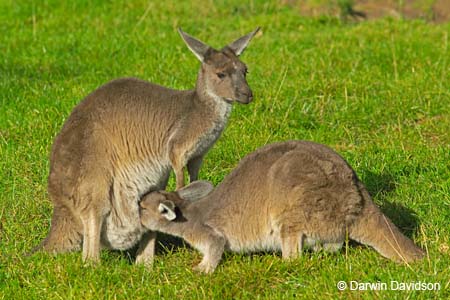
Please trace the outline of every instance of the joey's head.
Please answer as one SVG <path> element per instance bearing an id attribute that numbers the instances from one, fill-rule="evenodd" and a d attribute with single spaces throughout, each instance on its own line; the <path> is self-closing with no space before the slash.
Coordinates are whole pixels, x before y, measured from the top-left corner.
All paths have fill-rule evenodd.
<path id="1" fill-rule="evenodd" d="M 141 224 L 149 230 L 158 231 L 163 231 L 164 226 L 169 222 L 183 219 L 183 215 L 191 203 L 200 199 L 208 195 L 214 188 L 210 182 L 206 181 L 196 181 L 175 192 L 157 191 L 149 193 L 142 198 L 140 202 L 140 216 Z"/>
<path id="2" fill-rule="evenodd" d="M 255 31 L 243 36 L 220 50 L 215 49 L 187 34 L 180 29 L 178 31 L 188 47 L 202 63 L 197 86 L 204 93 L 209 96 L 216 97 L 228 102 L 236 101 L 242 103 L 247 104 L 253 100 L 253 94 L 246 80 L 247 67 L 239 58 L 255 34 L 259 31 L 259 26 Z"/>
<path id="3" fill-rule="evenodd" d="M 177 216 L 175 203 L 181 201 L 181 199 L 176 199 L 180 201 L 174 201 L 175 193 L 170 193 L 163 191 L 156 191 L 148 194 L 143 197 L 140 203 L 140 216 L 141 224 L 145 227 L 150 230 L 156 231 L 163 227 L 166 222 L 175 220 Z"/>

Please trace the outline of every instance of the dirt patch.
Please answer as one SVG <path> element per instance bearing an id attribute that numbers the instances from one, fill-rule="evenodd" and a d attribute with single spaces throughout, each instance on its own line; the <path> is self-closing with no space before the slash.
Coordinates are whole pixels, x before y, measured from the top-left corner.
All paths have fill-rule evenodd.
<path id="1" fill-rule="evenodd" d="M 298 8 L 301 14 L 307 16 L 314 16 L 316 17 L 326 15 L 358 20 L 373 19 L 385 17 L 412 19 L 422 19 L 438 23 L 441 23 L 450 21 L 450 0 L 352 0 L 284 0 L 283 3 Z"/>
<path id="2" fill-rule="evenodd" d="M 450 0 L 440 0 L 432 1 L 420 0 L 422 1 L 414 0 L 395 1 L 393 0 L 360 0 L 353 3 L 355 3 L 353 7 L 355 11 L 363 11 L 366 15 L 367 19 L 371 19 L 388 16 L 401 18 L 414 19 L 418 18 L 436 22 L 445 22 L 450 20 Z"/>
<path id="3" fill-rule="evenodd" d="M 446 22 L 450 21 L 450 1 L 448 0 L 437 0 L 433 6 L 434 21 L 438 22 Z"/>

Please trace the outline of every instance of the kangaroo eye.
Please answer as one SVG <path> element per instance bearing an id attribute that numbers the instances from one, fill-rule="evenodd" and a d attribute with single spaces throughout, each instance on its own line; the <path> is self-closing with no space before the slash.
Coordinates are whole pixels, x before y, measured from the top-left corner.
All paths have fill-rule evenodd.
<path id="1" fill-rule="evenodd" d="M 221 79 L 225 78 L 226 74 L 225 76 L 225 73 L 220 73 L 222 72 L 215 74 Z"/>

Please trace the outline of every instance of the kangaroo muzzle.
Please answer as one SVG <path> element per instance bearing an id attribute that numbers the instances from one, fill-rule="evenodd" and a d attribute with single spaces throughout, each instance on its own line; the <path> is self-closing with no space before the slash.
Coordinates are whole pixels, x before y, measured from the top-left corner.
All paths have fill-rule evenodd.
<path id="1" fill-rule="evenodd" d="M 237 98 L 236 99 L 237 102 L 244 104 L 249 104 L 253 99 L 253 94 L 251 90 L 249 88 L 249 90 L 245 92 L 241 92 L 239 93 Z"/>

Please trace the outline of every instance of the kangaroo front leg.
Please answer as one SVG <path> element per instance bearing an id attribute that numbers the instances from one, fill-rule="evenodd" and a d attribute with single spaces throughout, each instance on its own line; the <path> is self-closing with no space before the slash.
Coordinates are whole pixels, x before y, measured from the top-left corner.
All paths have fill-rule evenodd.
<path id="1" fill-rule="evenodd" d="M 139 247 L 137 251 L 136 262 L 136 264 L 143 264 L 147 266 L 151 266 L 153 262 L 155 249 L 156 233 L 157 232 L 149 231 L 144 234 L 140 242 Z"/>
<path id="2" fill-rule="evenodd" d="M 100 244 L 101 226 L 103 219 L 99 214 L 92 210 L 84 217 L 82 217 L 83 229 L 83 248 L 82 257 L 84 262 L 91 262 L 95 263 L 99 262 L 100 258 Z"/>
<path id="3" fill-rule="evenodd" d="M 178 168 L 174 168 L 174 171 L 176 179 L 176 190 L 183 188 L 185 185 L 184 172 L 184 168 L 182 167 L 176 167 Z"/>
<path id="4" fill-rule="evenodd" d="M 202 157 L 197 157 L 192 159 L 188 162 L 187 167 L 190 178 L 190 183 L 197 180 L 198 179 L 198 175 L 201 165 L 202 165 L 203 157 L 201 156 Z"/>
<path id="5" fill-rule="evenodd" d="M 221 259 L 222 255 L 224 251 L 225 243 L 225 239 L 218 236 L 209 237 L 207 242 L 202 245 L 199 249 L 204 255 L 202 261 L 193 269 L 203 273 L 211 273 L 215 270 Z"/>
<path id="6" fill-rule="evenodd" d="M 175 174 L 176 180 L 176 189 L 180 189 L 180 188 L 184 187 L 185 183 L 184 172 L 185 163 L 184 154 L 180 149 L 179 147 L 173 146 L 172 145 L 169 155 L 170 161 Z"/>

